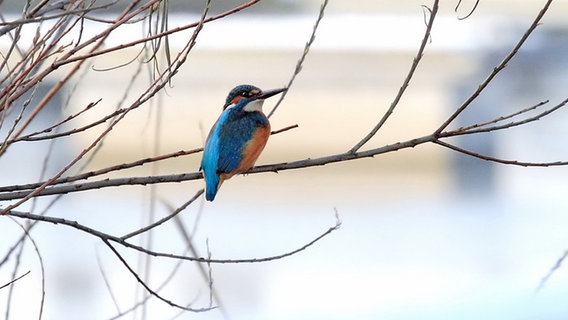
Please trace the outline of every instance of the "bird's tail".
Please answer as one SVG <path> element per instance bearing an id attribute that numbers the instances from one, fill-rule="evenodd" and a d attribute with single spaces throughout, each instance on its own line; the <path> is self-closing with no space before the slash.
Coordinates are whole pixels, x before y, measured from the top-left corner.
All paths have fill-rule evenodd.
<path id="1" fill-rule="evenodd" d="M 206 184 L 206 200 L 211 201 L 213 201 L 219 188 L 221 184 L 220 178 L 218 174 L 214 174 L 212 175 L 206 176 L 205 180 Z"/>

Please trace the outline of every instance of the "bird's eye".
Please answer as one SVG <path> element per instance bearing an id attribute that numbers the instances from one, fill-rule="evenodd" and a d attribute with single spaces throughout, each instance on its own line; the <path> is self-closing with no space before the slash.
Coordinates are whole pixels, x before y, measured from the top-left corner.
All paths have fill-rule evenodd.
<path id="1" fill-rule="evenodd" d="M 246 97 L 250 97 L 250 92 L 247 91 L 243 91 L 241 94 L 241 96 Z"/>

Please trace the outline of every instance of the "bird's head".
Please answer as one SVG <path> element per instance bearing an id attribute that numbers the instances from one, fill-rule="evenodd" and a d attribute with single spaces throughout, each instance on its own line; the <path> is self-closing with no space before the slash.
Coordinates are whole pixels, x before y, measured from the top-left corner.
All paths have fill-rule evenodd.
<path id="1" fill-rule="evenodd" d="M 239 85 L 230 91 L 228 95 L 225 103 L 223 107 L 223 110 L 230 108 L 239 104 L 244 105 L 244 111 L 257 111 L 261 110 L 264 99 L 268 98 L 282 92 L 287 90 L 287 88 L 282 88 L 264 91 L 257 87 L 252 85 Z M 251 104 L 249 108 L 249 103 L 254 101 L 258 102 Z"/>

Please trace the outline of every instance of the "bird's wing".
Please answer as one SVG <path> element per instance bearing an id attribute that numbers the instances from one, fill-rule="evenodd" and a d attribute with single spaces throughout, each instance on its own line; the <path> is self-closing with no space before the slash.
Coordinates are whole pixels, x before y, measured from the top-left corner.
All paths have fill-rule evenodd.
<path id="1" fill-rule="evenodd" d="M 217 163 L 217 171 L 228 173 L 234 171 L 239 165 L 241 161 L 241 154 L 247 143 L 250 140 L 256 129 L 256 125 L 254 121 L 250 121 L 247 117 L 233 117 L 230 121 L 226 121 L 221 128 L 219 138 L 219 159 Z"/>
<path id="2" fill-rule="evenodd" d="M 221 128 L 219 138 L 219 155 L 217 167 L 218 172 L 227 173 L 233 172 L 238 167 L 242 160 L 242 154 L 247 144 L 252 138 L 258 127 L 263 125 L 262 121 L 254 114 L 248 114 L 240 113 L 232 116 L 225 122 Z"/>
<path id="3" fill-rule="evenodd" d="M 209 134 L 208 134 L 204 148 L 202 161 L 200 165 L 199 171 L 203 170 L 207 167 L 216 166 L 217 159 L 218 157 L 217 152 L 212 149 L 218 149 L 218 139 L 215 139 L 215 130 L 217 125 L 217 121 L 210 130 Z"/>

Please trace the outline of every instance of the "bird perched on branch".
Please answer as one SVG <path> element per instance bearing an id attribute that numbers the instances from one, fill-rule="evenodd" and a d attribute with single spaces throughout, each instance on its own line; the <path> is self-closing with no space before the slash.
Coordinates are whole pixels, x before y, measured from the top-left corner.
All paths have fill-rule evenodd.
<path id="1" fill-rule="evenodd" d="M 211 129 L 205 144 L 200 170 L 203 170 L 206 184 L 206 197 L 207 201 L 213 201 L 223 182 L 235 175 L 248 171 L 254 164 L 265 146 L 271 131 L 269 121 L 262 111 L 263 100 L 286 90 L 285 88 L 264 91 L 252 85 L 239 85 L 230 91 L 223 107 L 223 111 L 219 118 Z"/>

